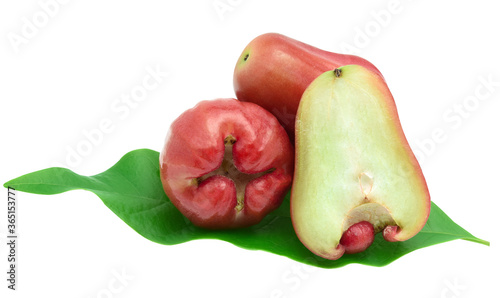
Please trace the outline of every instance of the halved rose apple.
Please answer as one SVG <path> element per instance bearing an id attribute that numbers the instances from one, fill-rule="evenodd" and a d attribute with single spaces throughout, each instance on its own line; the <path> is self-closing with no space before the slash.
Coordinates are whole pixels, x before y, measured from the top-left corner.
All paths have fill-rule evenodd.
<path id="1" fill-rule="evenodd" d="M 295 169 L 291 197 L 291 216 L 296 233 L 302 243 L 314 253 L 328 259 L 339 259 L 343 254 L 363 251 L 372 243 L 374 233 L 381 232 L 387 241 L 404 241 L 416 235 L 426 223 L 430 210 L 430 195 L 420 167 L 404 135 L 393 98 L 384 80 L 376 73 L 358 65 L 349 65 L 325 72 L 313 81 L 303 94 L 298 111 L 296 124 Z"/>

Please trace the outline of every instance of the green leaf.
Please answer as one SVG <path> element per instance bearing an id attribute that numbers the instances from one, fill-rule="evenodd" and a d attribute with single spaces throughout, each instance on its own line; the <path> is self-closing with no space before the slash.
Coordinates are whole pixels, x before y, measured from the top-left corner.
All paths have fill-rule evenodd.
<path id="1" fill-rule="evenodd" d="M 375 266 L 384 266 L 410 252 L 424 247 L 457 239 L 462 239 L 488 245 L 488 242 L 475 237 L 455 223 L 438 207 L 433 202 L 428 222 L 419 234 L 407 241 L 390 243 L 384 240 L 380 233 L 376 235 L 374 243 L 364 252 L 351 255 L 345 255 L 336 261 L 328 260 L 316 256 L 303 246 L 296 236 L 291 222 L 289 210 L 289 193 L 280 207 L 266 217 L 257 225 L 248 228 L 231 230 L 208 230 L 196 227 L 180 213 L 165 195 L 159 176 L 159 152 L 147 149 L 139 149 L 126 154 L 113 166 L 105 172 L 92 176 L 82 176 L 64 168 L 50 168 L 21 176 L 3 184 L 19 191 L 40 194 L 56 194 L 77 189 L 89 190 L 99 196 L 106 206 L 132 228 L 147 239 L 161 244 L 172 245 L 198 239 L 220 239 L 246 249 L 261 250 L 284 256 L 302 263 L 327 268 L 334 268 L 353 263 Z"/>

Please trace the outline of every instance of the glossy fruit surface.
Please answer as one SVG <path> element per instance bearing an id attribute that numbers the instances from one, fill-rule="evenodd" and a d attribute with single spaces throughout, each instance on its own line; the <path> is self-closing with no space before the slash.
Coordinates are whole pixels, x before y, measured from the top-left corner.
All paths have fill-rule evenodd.
<path id="1" fill-rule="evenodd" d="M 404 135 L 393 98 L 384 80 L 377 74 L 361 66 L 349 65 L 321 74 L 305 91 L 298 110 L 296 126 L 296 144 L 295 169 L 291 197 L 291 214 L 294 228 L 301 242 L 314 253 L 328 259 L 339 259 L 346 249 L 340 242 L 344 232 L 356 223 L 367 221 L 373 226 L 375 233 L 382 232 L 387 241 L 404 241 L 416 235 L 425 224 L 430 212 L 430 197 L 422 171 Z"/>
<path id="2" fill-rule="evenodd" d="M 346 254 L 352 254 L 361 252 L 365 250 L 373 243 L 374 239 L 374 230 L 373 226 L 370 222 L 366 221 L 362 221 L 352 225 L 344 232 L 340 240 L 340 244 L 342 245 L 344 249 Z"/>
<path id="3" fill-rule="evenodd" d="M 334 53 L 322 50 L 283 35 L 275 33 L 267 33 L 257 37 L 248 44 L 240 56 L 235 67 L 233 82 L 236 95 L 239 100 L 253 102 L 263 107 L 275 115 L 286 130 L 293 141 L 295 118 L 299 103 L 303 93 L 307 87 L 314 79 L 327 70 L 332 70 L 343 65 L 356 64 L 361 65 L 382 76 L 375 66 L 366 60 L 357 56 Z"/>
<path id="4" fill-rule="evenodd" d="M 258 223 L 265 215 L 278 207 L 291 184 L 293 172 L 293 149 L 287 134 L 274 116 L 264 109 L 253 103 L 241 102 L 235 99 L 219 99 L 208 101 L 203 101 L 181 115 L 172 123 L 160 156 L 160 175 L 165 192 L 175 206 L 194 224 L 200 227 L 215 229 L 245 227 Z"/>

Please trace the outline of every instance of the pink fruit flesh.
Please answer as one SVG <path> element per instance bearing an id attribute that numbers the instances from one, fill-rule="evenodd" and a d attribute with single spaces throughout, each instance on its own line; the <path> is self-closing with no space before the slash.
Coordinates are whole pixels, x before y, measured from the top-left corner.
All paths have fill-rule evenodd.
<path id="1" fill-rule="evenodd" d="M 374 229 L 371 223 L 367 221 L 363 221 L 355 224 L 351 226 L 343 233 L 340 243 L 344 248 L 346 254 L 352 254 L 361 252 L 365 250 L 373 243 L 374 239 Z"/>

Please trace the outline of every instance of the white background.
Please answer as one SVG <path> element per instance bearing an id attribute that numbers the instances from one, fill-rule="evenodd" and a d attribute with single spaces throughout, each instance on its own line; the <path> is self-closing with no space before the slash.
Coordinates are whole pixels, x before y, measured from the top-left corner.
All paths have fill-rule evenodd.
<path id="1" fill-rule="evenodd" d="M 140 148 L 160 150 L 169 125 L 182 112 L 201 100 L 234 96 L 232 77 L 237 58 L 250 40 L 262 33 L 278 32 L 332 52 L 352 51 L 374 63 L 383 73 L 394 96 L 405 133 L 421 164 L 434 202 L 458 223 L 476 236 L 492 241 L 490 247 L 459 240 L 416 251 L 383 268 L 352 265 L 338 269 L 316 269 L 270 253 L 243 250 L 225 242 L 206 240 L 171 246 L 155 244 L 138 235 L 109 210 L 91 192 L 73 191 L 51 197 L 19 193 L 18 292 L 6 290 L 7 246 L 0 245 L 0 297 L 21 297 L 346 297 L 499 297 L 499 228 L 498 221 L 500 170 L 499 112 L 500 108 L 499 10 L 494 1 L 469 1 L 468 5 L 450 1 L 254 1 L 237 0 L 169 1 L 75 1 L 49 6 L 49 17 L 42 7 L 48 0 L 36 1 L 3 1 L 0 5 L 0 64 L 1 132 L 0 179 L 2 183 L 26 173 L 55 165 L 65 166 L 81 174 L 92 175 L 107 169 L 128 151 Z M 148 74 L 148 67 L 167 73 L 153 90 L 126 115 L 114 110 L 123 94 L 128 95 Z M 96 130 L 103 119 L 109 119 L 112 129 L 78 161 L 67 162 L 69 152 L 86 141 L 85 132 Z M 6 234 L 6 198 L 0 209 L 0 233 Z M 492 80 L 496 85 L 487 92 L 480 80 Z M 115 274 L 127 274 L 125 282 L 115 282 Z M 38 24 L 30 32 L 25 22 Z M 476 90 L 483 92 L 480 101 L 476 96 Z M 466 113 L 459 115 L 460 106 Z"/>

